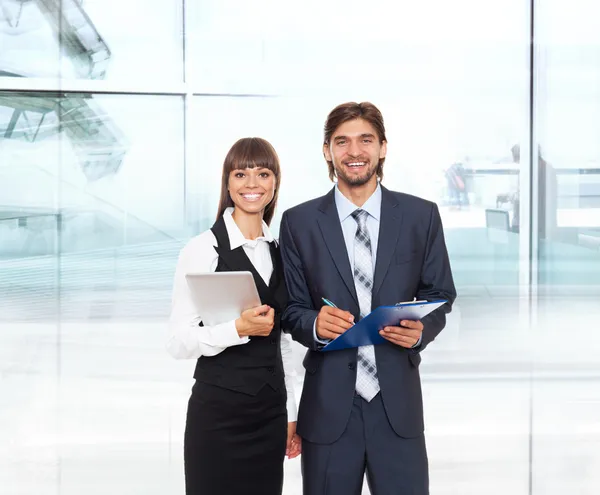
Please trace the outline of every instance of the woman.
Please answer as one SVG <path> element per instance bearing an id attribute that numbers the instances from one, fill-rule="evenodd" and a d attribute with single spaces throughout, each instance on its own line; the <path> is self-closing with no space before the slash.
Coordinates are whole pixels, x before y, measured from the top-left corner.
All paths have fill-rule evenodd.
<path id="1" fill-rule="evenodd" d="M 268 228 L 275 210 L 280 182 L 279 158 L 270 143 L 261 138 L 243 138 L 234 144 L 224 160 L 219 208 L 216 222 L 211 229 L 192 239 L 181 251 L 175 275 L 168 350 L 174 358 L 198 358 L 194 377 L 196 381 L 189 401 L 184 444 L 186 495 L 234 495 L 241 494 L 280 495 L 282 491 L 284 457 L 294 458 L 301 453 L 300 440 L 296 433 L 296 407 L 293 389 L 293 370 L 291 342 L 279 327 L 280 315 L 288 299 L 278 247 Z M 186 272 L 252 271 L 263 306 L 246 310 L 236 320 L 203 327 L 202 317 L 195 309 L 185 277 Z"/>

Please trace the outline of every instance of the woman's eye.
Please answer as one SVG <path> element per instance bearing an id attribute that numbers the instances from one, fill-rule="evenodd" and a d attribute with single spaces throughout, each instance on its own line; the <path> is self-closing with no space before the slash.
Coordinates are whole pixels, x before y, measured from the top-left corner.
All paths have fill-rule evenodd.
<path id="1" fill-rule="evenodd" d="M 264 172 L 259 175 L 262 178 L 267 178 L 271 175 L 269 173 L 265 172 Z"/>
<path id="2" fill-rule="evenodd" d="M 244 174 L 240 172 L 236 173 L 234 176 L 237 178 L 243 178 L 244 176 Z"/>

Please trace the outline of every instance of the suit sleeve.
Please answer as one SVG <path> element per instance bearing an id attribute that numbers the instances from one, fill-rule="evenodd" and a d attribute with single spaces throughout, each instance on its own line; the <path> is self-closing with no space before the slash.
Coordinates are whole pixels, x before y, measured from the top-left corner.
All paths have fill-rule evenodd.
<path id="1" fill-rule="evenodd" d="M 282 316 L 282 327 L 291 334 L 293 339 L 312 350 L 316 350 L 322 346 L 315 341 L 313 333 L 314 324 L 318 313 L 313 307 L 306 280 L 304 268 L 288 222 L 288 214 L 286 211 L 282 217 L 280 229 L 280 241 L 284 272 L 289 298 L 287 307 Z"/>
<path id="2" fill-rule="evenodd" d="M 441 219 L 437 205 L 433 204 L 430 215 L 425 254 L 417 296 L 417 300 L 429 300 L 446 299 L 447 303 L 423 318 L 422 322 L 424 326 L 421 343 L 410 351 L 417 353 L 425 349 L 428 344 L 434 340 L 444 327 L 446 323 L 446 314 L 451 311 L 453 302 L 456 298 L 456 290 L 454 284 L 447 250 L 445 242 Z"/>

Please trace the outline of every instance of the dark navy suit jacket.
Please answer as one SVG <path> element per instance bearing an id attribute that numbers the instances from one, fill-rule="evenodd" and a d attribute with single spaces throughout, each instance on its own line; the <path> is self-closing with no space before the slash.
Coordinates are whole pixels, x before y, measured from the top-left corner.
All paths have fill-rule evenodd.
<path id="1" fill-rule="evenodd" d="M 334 199 L 334 189 L 329 194 L 289 209 L 283 214 L 280 231 L 281 250 L 289 296 L 288 305 L 282 316 L 282 327 L 291 333 L 292 337 L 309 349 L 303 361 L 306 372 L 298 419 L 298 434 L 311 443 L 332 443 L 340 437 L 346 426 L 352 408 L 356 377 L 357 348 L 322 353 L 317 350 L 323 346 L 315 341 L 313 330 L 315 319 L 322 305 L 322 296 L 333 300 L 339 308 L 350 311 L 358 322 L 360 312 L 352 272 Z M 421 345 L 409 350 L 387 342 L 374 347 L 382 398 L 389 423 L 399 436 L 409 438 L 419 436 L 424 430 L 421 386 L 418 368 L 421 360 L 420 353 L 442 331 L 456 295 L 438 208 L 434 203 L 409 195 L 390 191 L 382 187 L 381 217 L 372 295 L 372 309 L 384 305 L 393 305 L 400 301 L 445 299 L 449 302 L 423 319 L 424 328 Z"/>

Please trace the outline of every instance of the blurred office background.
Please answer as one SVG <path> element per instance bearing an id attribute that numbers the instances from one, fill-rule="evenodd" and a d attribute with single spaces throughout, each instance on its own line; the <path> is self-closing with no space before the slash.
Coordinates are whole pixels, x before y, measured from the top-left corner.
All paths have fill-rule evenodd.
<path id="1" fill-rule="evenodd" d="M 444 332 L 425 352 L 422 367 L 432 494 L 595 495 L 600 485 L 600 109 L 600 7 L 595 0 L 411 1 L 133 0 L 0 0 L 0 492 L 7 495 L 156 494 L 183 493 L 182 437 L 193 362 L 174 362 L 164 351 L 172 278 L 178 252 L 189 238 L 211 226 L 216 212 L 220 171 L 228 147 L 241 136 L 258 135 L 272 141 L 283 163 L 283 183 L 274 231 L 284 209 L 326 192 L 331 187 L 321 150 L 322 128 L 327 112 L 340 102 L 372 100 L 385 116 L 389 143 L 384 185 L 436 201 L 440 207 L 459 296 Z M 287 462 L 285 495 L 301 494 L 299 459 Z M 301 348 L 297 347 L 298 393 L 302 385 Z"/>

